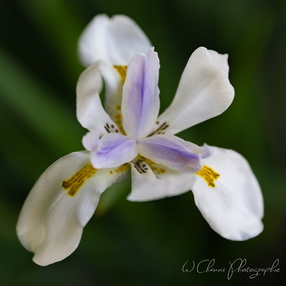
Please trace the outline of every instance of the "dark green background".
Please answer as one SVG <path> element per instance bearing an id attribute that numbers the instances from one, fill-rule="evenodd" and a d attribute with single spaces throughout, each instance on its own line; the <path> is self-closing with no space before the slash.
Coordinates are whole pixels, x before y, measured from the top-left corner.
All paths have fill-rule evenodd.
<path id="1" fill-rule="evenodd" d="M 219 285 L 279 285 L 286 274 L 285 266 L 286 212 L 285 156 L 286 58 L 286 1 L 244 0 L 240 1 L 184 0 L 147 0 L 141 1 L 119 0 L 0 0 L 0 163 L 0 285 L 26 286 L 82 285 Z M 197 47 L 203 46 L 229 55 L 230 79 L 236 90 L 236 96 L 233 104 L 224 114 L 183 132 L 182 137 L 198 144 L 206 143 L 239 151 L 248 159 L 261 184 L 265 201 L 265 230 L 260 236 L 245 242 L 234 242 L 225 240 L 212 231 L 195 206 L 191 192 L 177 197 L 146 203 L 128 202 L 125 197 L 130 189 L 130 182 L 123 183 L 106 192 L 96 213 L 85 229 L 80 246 L 70 257 L 59 263 L 46 267 L 37 266 L 31 261 L 32 255 L 22 247 L 16 237 L 15 226 L 23 201 L 39 175 L 54 161 L 65 154 L 82 149 L 81 138 L 85 131 L 75 119 L 75 88 L 78 77 L 83 69 L 77 59 L 76 45 L 80 33 L 93 16 L 100 13 L 111 15 L 120 13 L 128 15 L 138 23 L 151 40 L 161 60 L 160 83 L 162 110 L 170 103 L 188 58 Z M 246 258 L 248 267 L 257 268 L 271 267 L 274 260 L 279 259 L 280 273 L 270 273 L 252 280 L 247 273 L 235 273 L 229 282 L 225 273 L 183 273 L 181 269 L 185 261 L 200 261 L 214 258 L 216 262 L 214 268 L 229 268 L 229 263 L 238 258 Z"/>

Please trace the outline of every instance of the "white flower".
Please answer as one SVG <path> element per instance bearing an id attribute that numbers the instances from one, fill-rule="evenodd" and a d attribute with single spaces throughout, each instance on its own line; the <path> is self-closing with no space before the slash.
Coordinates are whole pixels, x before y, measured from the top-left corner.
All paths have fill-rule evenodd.
<path id="1" fill-rule="evenodd" d="M 195 203 L 212 228 L 223 237 L 233 240 L 244 240 L 256 236 L 262 231 L 263 201 L 259 185 L 246 160 L 239 154 L 234 151 L 205 145 L 201 147 L 176 137 L 175 134 L 198 123 L 218 115 L 225 111 L 233 100 L 234 91 L 228 79 L 227 55 L 221 55 L 215 52 L 201 47 L 192 54 L 183 73 L 174 99 L 169 108 L 158 117 L 159 109 L 159 91 L 158 87 L 159 67 L 159 59 L 146 36 L 132 20 L 124 16 L 116 16 L 110 19 L 103 14 L 94 18 L 81 37 L 79 44 L 79 51 L 83 64 L 89 67 L 80 76 L 77 87 L 77 117 L 82 126 L 90 130 L 83 138 L 84 151 L 72 153 L 58 160 L 43 173 L 31 191 L 25 202 L 17 224 L 17 233 L 20 240 L 27 249 L 35 253 L 33 260 L 40 265 L 47 265 L 63 259 L 72 253 L 79 244 L 83 228 L 92 216 L 95 210 L 101 194 L 111 185 L 125 179 L 131 171 L 132 189 L 128 199 L 132 201 L 147 201 L 181 194 L 191 189 L 194 193 Z M 105 83 L 105 110 L 98 95 L 102 89 L 102 77 Z"/>

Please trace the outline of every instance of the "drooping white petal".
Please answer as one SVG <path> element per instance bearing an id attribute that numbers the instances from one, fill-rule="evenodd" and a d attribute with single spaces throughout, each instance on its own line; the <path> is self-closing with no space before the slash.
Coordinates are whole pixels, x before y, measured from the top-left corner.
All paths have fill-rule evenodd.
<path id="1" fill-rule="evenodd" d="M 166 133 L 175 134 L 194 125 L 216 116 L 225 111 L 231 103 L 234 97 L 234 90 L 228 78 L 229 67 L 227 61 L 228 56 L 219 54 L 217 52 L 200 47 L 192 54 L 183 73 L 175 96 L 173 101 L 168 109 L 159 116 L 158 120 L 159 124 L 167 123 L 170 126 L 166 129 Z"/>
<path id="2" fill-rule="evenodd" d="M 213 147 L 214 151 L 211 156 L 203 160 L 204 167 L 195 176 L 197 177 L 192 189 L 194 194 L 195 202 L 202 214 L 213 229 L 223 237 L 232 240 L 245 240 L 253 237 L 259 234 L 263 229 L 263 225 L 261 221 L 263 214 L 263 200 L 260 188 L 255 176 L 252 171 L 247 161 L 241 155 L 234 151 Z"/>
<path id="3" fill-rule="evenodd" d="M 117 167 L 134 159 L 138 154 L 136 143 L 136 141 L 129 138 L 121 134 L 115 133 L 111 133 L 104 136 L 99 140 L 98 144 L 98 148 L 91 153 L 91 161 L 92 165 L 96 168 L 110 168 Z"/>
<path id="4" fill-rule="evenodd" d="M 144 33 L 134 21 L 128 17 L 123 15 L 116 15 L 111 18 L 105 15 L 98 15 L 92 20 L 83 32 L 79 40 L 79 56 L 83 65 L 88 66 L 100 59 L 108 60 L 112 65 L 127 65 L 133 55 L 140 53 L 146 52 L 151 45 L 150 42 Z"/>
<path id="5" fill-rule="evenodd" d="M 91 152 L 92 151 L 97 148 L 98 148 L 99 138 L 100 140 L 99 132 L 96 130 L 92 130 L 94 131 L 89 132 L 83 136 L 82 141 L 82 143 L 85 149 Z"/>
<path id="6" fill-rule="evenodd" d="M 131 201 L 146 201 L 159 199 L 167 197 L 179 195 L 185 192 L 189 191 L 195 177 L 190 175 L 190 173 L 186 172 L 181 172 L 172 170 L 165 166 L 156 164 L 145 159 L 141 159 L 131 164 L 132 190 L 130 194 L 127 199 Z"/>
<path id="7" fill-rule="evenodd" d="M 159 110 L 159 91 L 158 87 L 159 67 L 159 60 L 157 54 L 152 47 L 147 54 L 139 54 L 134 56 L 128 66 L 126 80 L 123 89 L 122 107 L 123 125 L 125 131 L 128 136 L 137 140 L 148 136 L 151 132 L 158 116 Z"/>
<path id="8" fill-rule="evenodd" d="M 74 152 L 58 160 L 44 172 L 34 186 L 27 198 L 21 211 L 17 224 L 17 233 L 20 240 L 24 247 L 35 254 L 33 259 L 35 263 L 44 266 L 62 260 L 71 254 L 77 247 L 80 241 L 83 228 L 92 216 L 96 208 L 101 193 L 112 184 L 126 174 L 127 169 L 122 168 L 117 172 L 111 169 L 99 170 L 95 170 L 89 162 L 89 152 Z"/>
<path id="9" fill-rule="evenodd" d="M 195 145 L 191 143 L 193 145 L 187 145 L 185 141 L 175 136 L 169 135 L 154 135 L 142 140 L 138 143 L 138 150 L 140 154 L 144 157 L 149 159 L 158 164 L 161 164 L 167 166 L 172 169 L 180 171 L 185 171 L 194 172 L 198 171 L 202 167 L 201 162 L 201 153 L 197 153 L 199 147 L 198 148 L 194 148 Z"/>
<path id="10" fill-rule="evenodd" d="M 99 134 L 101 135 L 105 134 L 110 131 L 115 131 L 119 129 L 114 122 L 110 117 L 105 111 L 103 107 L 100 99 L 99 94 L 102 88 L 102 80 L 100 72 L 100 67 L 102 62 L 98 61 L 83 72 L 80 77 L 77 84 L 77 117 L 82 126 L 90 130 L 98 130 Z M 108 130 L 108 126 L 113 126 L 113 130 Z"/>

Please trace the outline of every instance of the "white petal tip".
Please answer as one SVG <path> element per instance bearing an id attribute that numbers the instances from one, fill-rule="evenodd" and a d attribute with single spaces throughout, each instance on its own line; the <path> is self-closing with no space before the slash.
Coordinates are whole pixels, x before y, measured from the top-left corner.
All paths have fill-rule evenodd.
<path id="1" fill-rule="evenodd" d="M 127 65 L 133 55 L 138 53 L 145 52 L 151 45 L 149 40 L 137 24 L 130 18 L 124 15 L 115 15 L 109 18 L 106 14 L 101 14 L 94 17 L 84 30 L 79 40 L 78 49 L 79 58 L 84 66 L 88 66 L 98 59 L 103 59 L 107 60 L 113 64 L 120 65 Z"/>
<path id="2" fill-rule="evenodd" d="M 219 234 L 226 239 L 234 241 L 244 241 L 257 237 L 263 231 L 264 227 L 262 222 L 260 221 L 259 221 L 255 223 L 255 224 L 248 228 L 242 230 L 238 232 L 230 232 L 228 233 L 224 232 L 223 234 Z"/>

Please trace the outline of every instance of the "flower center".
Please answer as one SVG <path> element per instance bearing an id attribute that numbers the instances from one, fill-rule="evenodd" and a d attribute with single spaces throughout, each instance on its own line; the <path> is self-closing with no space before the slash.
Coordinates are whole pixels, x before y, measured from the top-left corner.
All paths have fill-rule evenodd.
<path id="1" fill-rule="evenodd" d="M 202 177 L 207 183 L 209 187 L 215 187 L 215 185 L 214 181 L 217 180 L 220 175 L 221 174 L 216 173 L 213 169 L 205 165 L 204 165 L 202 169 L 195 173 L 198 175 Z"/>
<path id="2" fill-rule="evenodd" d="M 62 182 L 62 187 L 66 190 L 68 191 L 67 194 L 72 197 L 76 195 L 76 194 L 80 188 L 85 182 L 88 179 L 96 173 L 96 169 L 92 167 L 93 166 L 89 163 L 84 166 L 72 176 L 69 179 Z"/>

